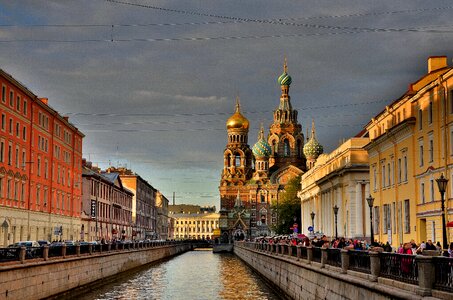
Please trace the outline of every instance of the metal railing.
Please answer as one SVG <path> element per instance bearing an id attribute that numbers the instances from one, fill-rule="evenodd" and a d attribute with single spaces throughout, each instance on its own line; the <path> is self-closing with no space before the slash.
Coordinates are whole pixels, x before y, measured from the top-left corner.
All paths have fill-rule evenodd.
<path id="1" fill-rule="evenodd" d="M 353 250 L 349 250 L 349 269 L 360 272 L 369 274 L 371 273 L 370 262 L 370 256 L 369 256 L 367 251 Z"/>
<path id="2" fill-rule="evenodd" d="M 19 258 L 20 248 L 0 248 L 0 262 L 16 261 L 20 259 Z"/>
<path id="3" fill-rule="evenodd" d="M 123 243 L 123 242 L 116 244 L 88 244 L 86 243 L 74 245 L 52 244 L 50 246 L 36 247 L 16 247 L 0 248 L 0 263 L 26 260 L 33 259 L 44 259 L 70 256 L 87 255 L 94 253 L 117 251 L 123 251 L 138 250 L 148 248 L 160 247 L 168 245 L 175 245 L 179 244 L 190 243 L 196 246 L 201 241 L 193 240 L 183 241 L 163 241 Z M 22 257 L 21 256 L 21 251 L 24 251 Z M 45 255 L 45 248 L 47 252 Z"/>
<path id="4" fill-rule="evenodd" d="M 386 253 L 382 252 L 384 253 L 380 253 L 380 271 L 379 276 L 385 277 L 405 282 L 412 284 L 418 284 L 418 267 L 416 259 L 416 255 L 401 254 L 391 253 Z"/>
<path id="5" fill-rule="evenodd" d="M 327 251 L 327 264 L 330 265 L 338 267 L 341 267 L 342 264 L 341 259 L 341 249 L 333 248 L 328 248 Z"/>
<path id="6" fill-rule="evenodd" d="M 294 256 L 293 248 L 296 248 L 296 257 L 316 262 L 321 262 L 321 269 L 325 265 L 329 265 L 342 268 L 341 272 L 345 273 L 350 270 L 368 274 L 371 281 L 377 281 L 378 277 L 389 278 L 393 280 L 419 286 L 424 294 L 426 290 L 434 289 L 453 293 L 453 258 L 434 256 L 435 257 L 428 256 L 410 255 L 385 252 L 371 252 L 363 250 L 343 250 L 335 248 L 322 249 L 318 247 L 307 247 L 301 246 L 293 247 L 287 246 L 292 250 L 283 254 L 292 257 Z M 276 245 L 270 244 L 263 246 L 268 252 L 275 253 L 281 253 Z M 246 243 L 241 242 L 234 244 L 242 248 Z M 420 271 L 425 275 L 419 277 Z M 428 270 L 432 269 L 432 273 Z"/>
<path id="7" fill-rule="evenodd" d="M 437 289 L 446 291 L 453 292 L 453 259 L 444 257 L 433 257 L 433 261 L 435 270 L 435 274 L 434 287 Z"/>

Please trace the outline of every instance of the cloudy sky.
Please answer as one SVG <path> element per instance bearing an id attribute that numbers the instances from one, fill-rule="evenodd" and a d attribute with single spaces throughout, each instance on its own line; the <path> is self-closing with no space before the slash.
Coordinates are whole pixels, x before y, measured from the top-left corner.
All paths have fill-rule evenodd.
<path id="1" fill-rule="evenodd" d="M 313 118 L 316 123 L 318 138 L 328 153 L 337 147 L 340 140 L 356 135 L 373 116 L 406 91 L 408 84 L 426 73 L 428 56 L 447 55 L 450 64 L 453 57 L 453 5 L 450 0 L 416 1 L 375 0 L 335 1 L 318 0 L 300 1 L 239 0 L 155 1 L 150 0 L 24 1 L 0 0 L 0 67 L 24 84 L 40 97 L 47 97 L 51 106 L 63 114 L 86 135 L 83 148 L 85 157 L 102 168 L 112 165 L 130 167 L 172 200 L 172 193 L 176 192 L 176 203 L 192 203 L 219 206 L 218 187 L 226 142 L 225 120 L 233 113 L 236 95 L 240 97 L 244 114 L 250 121 L 249 143 L 254 144 L 261 121 L 267 128 L 272 121 L 272 111 L 278 106 L 280 89 L 275 79 L 281 74 L 284 57 L 288 58 L 288 71 L 294 80 L 290 90 L 293 107 L 299 111 L 299 120 L 305 133 Z"/>

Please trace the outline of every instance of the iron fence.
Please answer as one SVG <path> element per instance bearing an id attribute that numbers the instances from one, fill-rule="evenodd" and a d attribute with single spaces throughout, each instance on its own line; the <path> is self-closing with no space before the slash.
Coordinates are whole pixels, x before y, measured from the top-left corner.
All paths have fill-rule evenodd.
<path id="1" fill-rule="evenodd" d="M 20 248 L 0 248 L 0 262 L 16 261 L 20 259 L 19 258 Z"/>
<path id="2" fill-rule="evenodd" d="M 435 274 L 436 274 L 435 278 L 434 287 L 437 289 L 446 291 L 453 292 L 453 258 L 443 257 L 433 257 L 433 261 L 435 269 Z"/>
<path id="3" fill-rule="evenodd" d="M 369 274 L 371 273 L 370 264 L 370 257 L 368 252 L 366 251 L 354 250 L 350 250 L 348 251 L 349 257 L 349 269 L 360 272 Z"/>
<path id="4" fill-rule="evenodd" d="M 307 247 L 303 246 L 301 247 L 300 248 L 300 258 L 305 259 L 307 259 L 308 258 L 307 253 Z"/>
<path id="5" fill-rule="evenodd" d="M 312 259 L 314 262 L 318 262 L 321 263 L 321 258 L 322 254 L 321 249 L 320 247 L 312 247 L 312 251 L 313 255 Z"/>
<path id="6" fill-rule="evenodd" d="M 391 253 L 383 253 L 385 252 L 379 254 L 380 258 L 380 276 L 389 278 L 394 279 L 400 281 L 418 285 L 418 267 L 417 262 L 414 255 Z"/>
<path id="7" fill-rule="evenodd" d="M 328 248 L 327 251 L 327 264 L 330 265 L 338 267 L 341 267 L 342 262 L 341 261 L 341 249 L 333 248 Z"/>

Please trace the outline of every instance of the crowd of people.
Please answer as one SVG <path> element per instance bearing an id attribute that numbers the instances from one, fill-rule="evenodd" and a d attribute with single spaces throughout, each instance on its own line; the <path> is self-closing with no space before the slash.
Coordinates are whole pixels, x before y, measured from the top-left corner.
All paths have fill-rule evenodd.
<path id="1" fill-rule="evenodd" d="M 309 237 L 302 234 L 296 235 L 265 236 L 256 238 L 255 241 L 261 243 L 294 245 L 344 249 L 355 250 L 369 250 L 373 248 L 378 251 L 389 252 L 414 255 L 419 254 L 426 250 L 436 251 L 440 254 L 453 258 L 453 241 L 450 245 L 447 253 L 442 253 L 442 248 L 440 242 L 434 243 L 430 240 L 417 244 L 413 239 L 409 242 L 400 244 L 399 248 L 392 247 L 388 240 L 385 244 L 376 241 L 370 244 L 367 240 L 347 239 L 343 237 L 339 238 L 329 239 L 326 235 Z"/>

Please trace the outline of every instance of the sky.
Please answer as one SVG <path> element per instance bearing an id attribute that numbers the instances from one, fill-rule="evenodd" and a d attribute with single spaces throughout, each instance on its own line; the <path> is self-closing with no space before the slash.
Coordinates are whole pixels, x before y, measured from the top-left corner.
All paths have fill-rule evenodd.
<path id="1" fill-rule="evenodd" d="M 160 1 L 143 0 L 17 1 L 0 0 L 0 68 L 12 75 L 40 97 L 47 97 L 50 105 L 84 133 L 83 156 L 103 169 L 110 166 L 130 168 L 163 193 L 172 203 L 174 191 L 176 204 L 221 205 L 218 189 L 227 137 L 225 122 L 233 114 L 236 96 L 240 98 L 242 112 L 250 120 L 249 145 L 254 146 L 261 122 L 268 129 L 272 121 L 272 111 L 278 107 L 281 91 L 276 78 L 282 73 L 285 56 L 292 81 L 290 96 L 304 133 L 314 119 L 318 138 L 326 153 L 333 151 L 343 139 L 347 139 L 360 132 L 370 119 L 403 94 L 409 85 L 427 72 L 428 56 L 446 55 L 451 66 L 453 55 L 453 4 L 449 1 L 342 0 L 338 1 L 315 0 L 293 1 L 248 0 Z"/>

